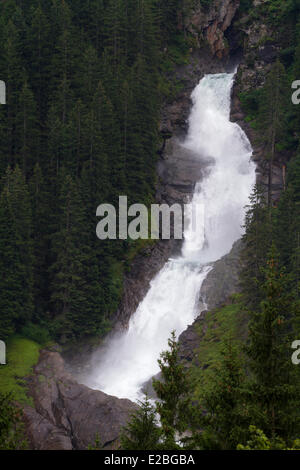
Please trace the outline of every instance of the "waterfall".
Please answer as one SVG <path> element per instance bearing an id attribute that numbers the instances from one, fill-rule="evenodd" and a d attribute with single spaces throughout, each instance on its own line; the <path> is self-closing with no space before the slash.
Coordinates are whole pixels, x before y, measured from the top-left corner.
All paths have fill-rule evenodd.
<path id="1" fill-rule="evenodd" d="M 87 382 L 89 386 L 120 398 L 128 398 L 135 401 L 141 397 L 141 386 L 160 371 L 157 361 L 161 352 L 167 349 L 169 336 L 174 329 L 178 337 L 199 315 L 199 294 L 202 284 L 212 267 L 212 263 L 231 251 L 233 243 L 242 236 L 245 210 L 255 179 L 255 165 L 251 160 L 252 148 L 245 134 L 237 124 L 230 122 L 231 91 L 235 74 L 206 75 L 192 93 L 193 104 L 189 119 L 189 132 L 182 146 L 197 154 L 201 166 L 201 158 L 210 157 L 212 162 L 203 180 L 196 185 L 193 197 L 194 207 L 204 207 L 202 224 L 196 224 L 196 232 L 191 222 L 185 233 L 181 256 L 168 262 L 152 281 L 148 293 L 132 317 L 127 331 L 109 340 L 105 352 L 99 355 L 98 362 Z"/>

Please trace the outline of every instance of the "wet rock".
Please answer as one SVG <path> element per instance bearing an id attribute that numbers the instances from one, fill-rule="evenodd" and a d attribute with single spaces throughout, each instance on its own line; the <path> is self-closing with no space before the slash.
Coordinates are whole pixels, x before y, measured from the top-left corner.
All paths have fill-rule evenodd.
<path id="1" fill-rule="evenodd" d="M 206 330 L 206 317 L 207 311 L 203 311 L 193 324 L 188 327 L 186 331 L 181 334 L 178 341 L 179 349 L 178 355 L 181 363 L 184 364 L 184 367 L 189 368 L 192 364 L 196 364 L 195 362 L 196 356 L 196 352 L 199 347 L 199 342 L 201 341 L 201 337 L 198 330 L 201 325 L 202 329 L 202 334 L 205 334 Z"/>
<path id="2" fill-rule="evenodd" d="M 201 296 L 207 305 L 208 309 L 211 310 L 221 306 L 225 301 L 228 298 L 232 295 L 239 292 L 239 276 L 241 265 L 240 258 L 240 254 L 242 247 L 241 241 L 237 241 L 234 245 L 230 253 L 215 263 L 213 268 L 204 281 L 201 290 Z"/>
<path id="3" fill-rule="evenodd" d="M 44 450 L 68 450 L 72 449 L 83 450 L 94 444 L 98 436 L 102 446 L 107 449 L 118 448 L 120 435 L 122 427 L 126 425 L 132 413 L 138 406 L 128 400 L 121 400 L 107 395 L 99 391 L 92 390 L 85 386 L 77 383 L 74 379 L 65 369 L 62 357 L 57 352 L 42 351 L 39 362 L 30 381 L 30 392 L 34 401 L 35 409 L 25 406 L 24 413 L 27 434 L 33 449 Z"/>
<path id="4" fill-rule="evenodd" d="M 146 295 L 150 287 L 150 283 L 155 276 L 162 268 L 169 258 L 172 252 L 176 250 L 176 244 L 178 247 L 178 242 L 172 240 L 168 241 L 159 241 L 145 251 L 137 255 L 131 266 L 130 271 L 126 274 L 124 282 L 123 294 L 119 308 L 115 316 L 115 329 L 126 329 L 128 325 L 131 316 L 136 310 L 139 304 Z"/>
<path id="5" fill-rule="evenodd" d="M 199 4 L 197 5 L 192 13 L 186 20 L 186 29 L 195 36 L 199 44 L 204 40 L 209 44 L 212 54 L 220 58 L 228 55 L 229 51 L 228 45 L 224 34 L 231 24 L 239 6 L 239 0 L 214 0 L 208 8 L 203 8 L 203 5 Z"/>

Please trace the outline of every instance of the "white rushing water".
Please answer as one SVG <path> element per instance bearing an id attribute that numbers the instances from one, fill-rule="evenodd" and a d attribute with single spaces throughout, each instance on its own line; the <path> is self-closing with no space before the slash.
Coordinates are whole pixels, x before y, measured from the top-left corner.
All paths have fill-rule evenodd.
<path id="1" fill-rule="evenodd" d="M 225 255 L 231 250 L 233 243 L 241 237 L 246 205 L 252 188 L 255 182 L 255 166 L 251 159 L 252 149 L 247 137 L 238 125 L 230 122 L 230 98 L 234 74 L 206 75 L 195 89 L 192 95 L 193 105 L 189 120 L 189 130 L 186 140 L 182 145 L 199 155 L 199 166 L 203 157 L 209 157 L 213 159 L 207 175 L 196 187 L 193 198 L 196 207 L 204 207 L 203 224 L 197 224 L 197 230 L 193 232 L 192 223 L 186 231 L 181 256 L 174 260 L 170 260 L 153 280 L 146 296 L 131 319 L 128 331 L 109 340 L 106 351 L 99 354 L 99 362 L 90 377 L 87 384 L 91 387 L 121 398 L 140 399 L 142 385 L 159 372 L 157 360 L 161 352 L 167 349 L 169 336 L 174 329 L 178 337 L 191 323 L 199 313 L 199 293 L 203 282 L 211 268 L 210 264 Z"/>

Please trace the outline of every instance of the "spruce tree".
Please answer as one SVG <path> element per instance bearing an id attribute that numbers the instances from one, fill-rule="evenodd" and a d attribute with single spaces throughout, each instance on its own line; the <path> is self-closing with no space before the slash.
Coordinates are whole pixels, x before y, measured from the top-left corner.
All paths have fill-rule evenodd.
<path id="1" fill-rule="evenodd" d="M 59 222 L 58 231 L 52 236 L 52 250 L 56 258 L 55 262 L 51 265 L 52 285 L 52 294 L 51 298 L 54 310 L 60 321 L 60 328 L 59 333 L 64 335 L 65 337 L 72 336 L 73 330 L 79 327 L 71 324 L 70 318 L 74 317 L 75 324 L 77 312 L 80 308 L 80 301 L 82 292 L 80 287 L 83 281 L 82 262 L 82 255 L 80 243 L 80 232 L 83 227 L 82 208 L 82 204 L 77 186 L 71 176 L 62 171 L 61 174 L 61 184 L 59 200 Z"/>
<path id="2" fill-rule="evenodd" d="M 30 199 L 28 189 L 23 175 L 18 165 L 14 171 L 8 169 L 4 179 L 4 188 L 1 195 L 0 202 L 0 242 L 1 246 L 0 255 L 0 308 L 1 312 L 0 321 L 0 326 L 1 336 L 6 338 L 15 331 L 19 329 L 28 321 L 32 318 L 33 312 L 33 269 L 34 259 L 32 247 L 32 217 Z"/>
<path id="3" fill-rule="evenodd" d="M 277 60 L 267 77 L 267 79 L 263 91 L 259 114 L 259 122 L 264 130 L 263 138 L 265 155 L 268 162 L 269 173 L 268 188 L 268 205 L 271 207 L 273 190 L 273 166 L 278 142 L 279 144 L 284 134 L 284 130 L 286 122 L 286 107 L 288 103 L 287 96 L 287 89 L 286 74 L 284 66 Z"/>
<path id="4" fill-rule="evenodd" d="M 261 269 L 266 265 L 267 254 L 272 242 L 272 227 L 264 192 L 259 186 L 256 186 L 250 198 L 250 204 L 247 208 L 245 223 L 245 233 L 243 237 L 243 248 L 241 258 L 242 262 L 241 277 L 241 285 L 244 298 L 246 305 L 252 308 L 256 308 L 259 304 L 262 298 L 262 294 L 260 286 L 264 280 L 264 273 Z"/>
<path id="5" fill-rule="evenodd" d="M 261 422 L 256 424 L 272 438 L 278 436 L 286 440 L 296 437 L 299 432 L 299 398 L 297 390 L 296 370 L 291 361 L 291 345 L 293 339 L 291 335 L 291 326 L 295 308 L 293 295 L 287 290 L 288 276 L 279 266 L 278 253 L 273 243 L 269 254 L 265 272 L 265 281 L 262 286 L 264 298 L 261 303 L 260 310 L 252 313 L 249 325 L 249 342 L 247 348 L 247 352 L 249 359 L 249 366 L 254 378 L 252 389 L 255 402 L 258 406 Z"/>
<path id="6" fill-rule="evenodd" d="M 161 432 L 156 421 L 155 409 L 151 404 L 147 396 L 146 396 L 143 402 L 139 402 L 139 409 L 133 414 L 129 423 L 123 430 L 121 437 L 121 444 L 122 450 L 155 450 L 160 449 L 159 443 Z"/>
<path id="7" fill-rule="evenodd" d="M 160 417 L 162 429 L 162 445 L 164 449 L 169 450 L 178 449 L 179 447 L 176 440 L 187 428 L 190 417 L 189 413 L 190 397 L 190 393 L 191 389 L 187 373 L 179 362 L 178 351 L 178 345 L 176 341 L 175 332 L 173 332 L 168 342 L 169 350 L 163 352 L 158 362 L 161 370 L 161 380 L 153 380 L 153 387 L 156 393 L 158 400 L 156 403 L 156 410 Z"/>
<path id="8" fill-rule="evenodd" d="M 245 439 L 248 434 L 248 427 L 250 423 L 249 406 L 247 391 L 246 376 L 242 361 L 241 352 L 241 346 L 233 342 L 232 337 L 225 340 L 221 354 L 221 359 L 212 372 L 212 376 L 207 386 L 203 388 L 198 414 L 197 427 L 204 430 L 199 432 L 194 433 L 194 441 L 197 447 L 201 449 L 235 450 L 237 445 Z"/>
<path id="9" fill-rule="evenodd" d="M 27 444 L 24 431 L 24 424 L 22 421 L 22 413 L 21 409 L 15 406 L 12 402 L 12 398 L 11 394 L 6 394 L 0 393 L 0 450 L 27 450 Z"/>
<path id="10" fill-rule="evenodd" d="M 24 175 L 32 174 L 33 169 L 37 160 L 37 153 L 39 145 L 38 142 L 38 136 L 37 113 L 35 100 L 33 94 L 28 85 L 26 80 L 20 93 L 16 118 L 16 138 L 19 143 L 19 148 L 16 149 L 21 157 L 21 161 L 19 162 L 22 167 Z"/>

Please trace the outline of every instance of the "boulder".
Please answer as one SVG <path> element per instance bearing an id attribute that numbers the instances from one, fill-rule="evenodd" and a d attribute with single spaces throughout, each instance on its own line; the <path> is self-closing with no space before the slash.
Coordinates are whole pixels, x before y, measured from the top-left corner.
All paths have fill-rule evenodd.
<path id="1" fill-rule="evenodd" d="M 137 409 L 137 405 L 127 400 L 122 400 L 107 395 L 100 391 L 92 390 L 87 387 L 76 382 L 72 376 L 65 369 L 63 359 L 58 352 L 42 351 L 39 362 L 35 369 L 34 374 L 29 380 L 30 393 L 34 401 L 35 409 L 28 406 L 24 407 L 24 416 L 27 434 L 32 448 L 39 450 L 86 450 L 89 445 L 93 445 L 98 437 L 103 448 L 110 449 L 118 449 L 121 429 L 126 425 L 132 413 Z"/>

